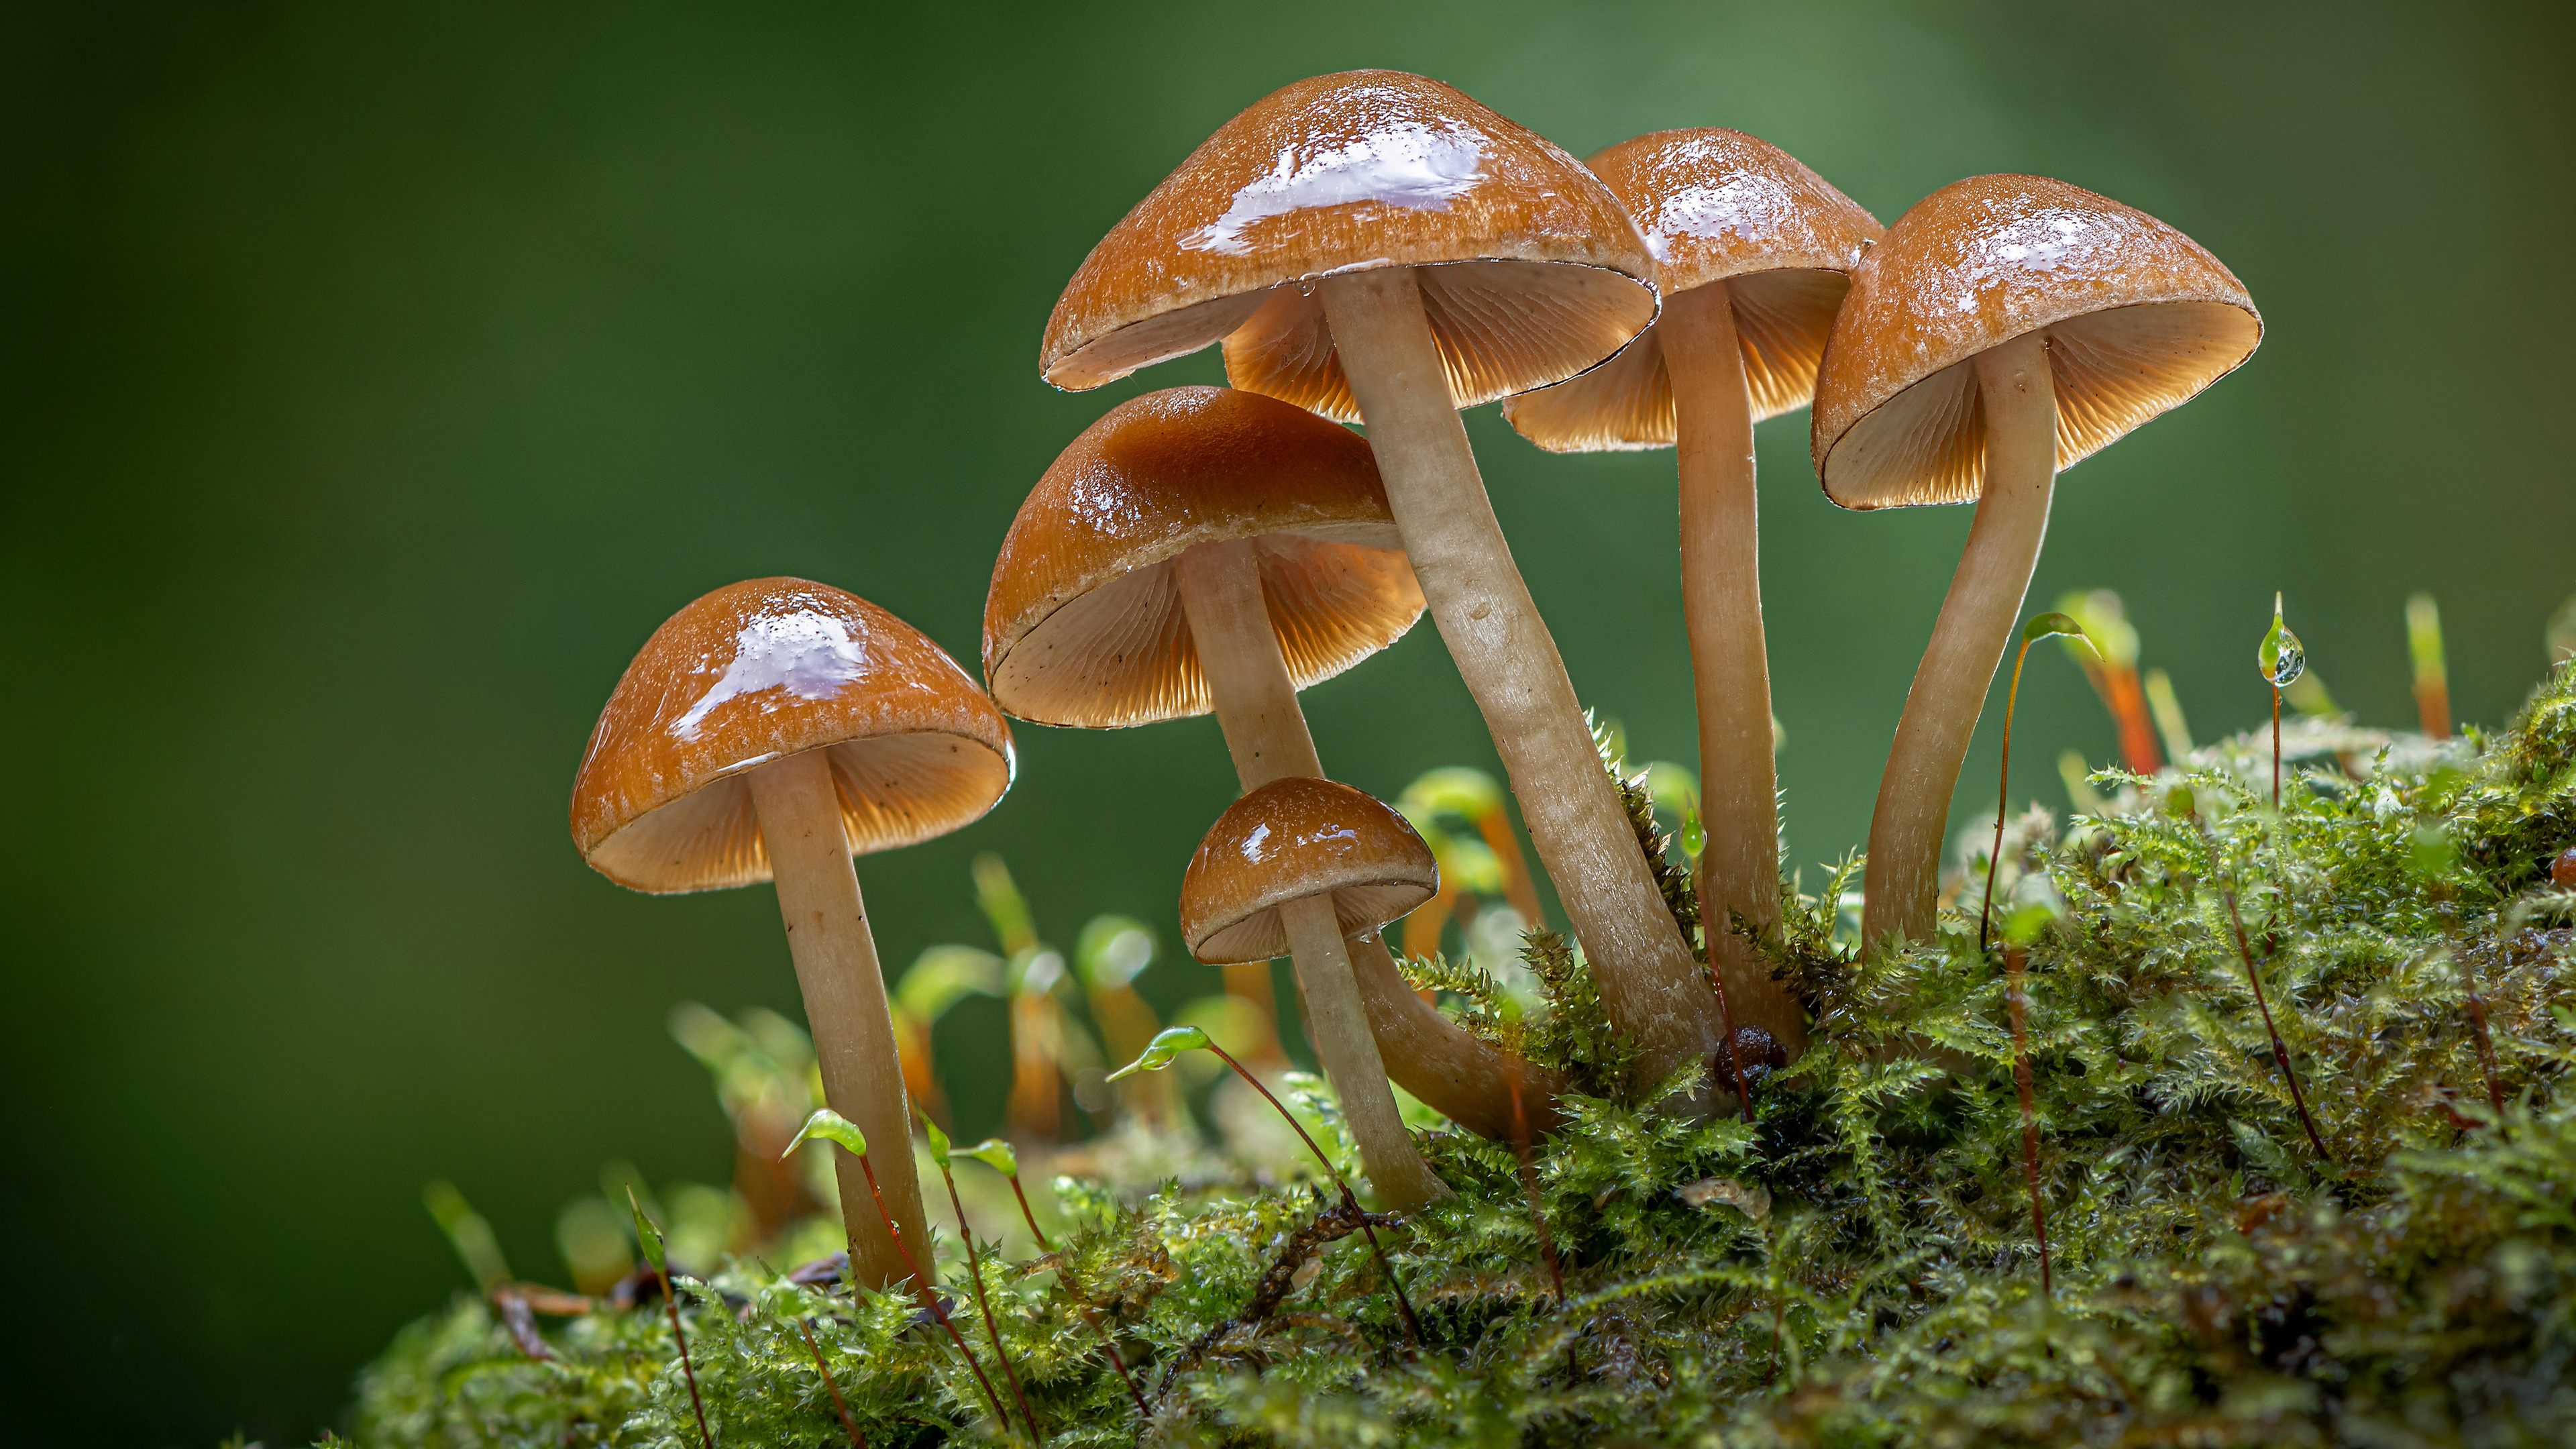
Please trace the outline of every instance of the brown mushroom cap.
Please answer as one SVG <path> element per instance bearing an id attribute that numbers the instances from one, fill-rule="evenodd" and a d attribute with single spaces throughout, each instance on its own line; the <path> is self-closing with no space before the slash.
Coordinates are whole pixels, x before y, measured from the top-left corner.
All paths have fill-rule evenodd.
<path id="1" fill-rule="evenodd" d="M 1205 835 L 1185 874 L 1180 901 L 1181 928 L 1196 958 L 1210 965 L 1268 960 L 1289 954 L 1288 939 L 1277 908 L 1286 902 L 1329 893 L 1344 935 L 1362 933 L 1407 914 L 1437 891 L 1439 871 L 1428 847 L 1398 812 L 1351 786 L 1303 776 L 1273 781 L 1240 797 Z"/>
<path id="2" fill-rule="evenodd" d="M 1886 231 L 1868 212 L 1779 148 L 1741 132 L 1716 127 L 1655 132 L 1606 148 L 1586 162 L 1632 216 L 1659 271 L 1657 282 L 1666 297 L 1727 280 L 1753 413 L 1757 421 L 1805 406 L 1813 395 L 1817 368 L 1852 266 Z M 1504 415 L 1526 438 L 1554 452 L 1673 447 L 1677 431 L 1669 375 L 1662 355 L 1659 323 L 1607 363 L 1570 381 L 1506 400 Z"/>
<path id="3" fill-rule="evenodd" d="M 1357 71 L 1302 80 L 1265 97 L 1221 127 L 1096 245 L 1057 302 L 1041 347 L 1041 375 L 1060 388 L 1087 389 L 1224 339 L 1232 382 L 1347 422 L 1359 416 L 1318 301 L 1295 284 L 1338 271 L 1422 265 L 1422 300 L 1460 407 L 1570 378 L 1610 356 L 1653 320 L 1656 306 L 1644 244 L 1607 189 L 1559 148 L 1441 83 L 1398 71 Z"/>
<path id="4" fill-rule="evenodd" d="M 1003 544 L 988 597 L 982 658 L 994 700 L 1017 717 L 1060 726 L 1121 727 L 1206 713 L 1214 708 L 1179 594 L 1173 561 L 1193 544 L 1254 538 L 1266 602 L 1292 680 L 1299 689 L 1335 675 L 1404 635 L 1425 604 L 1399 540 L 1369 445 L 1347 429 L 1271 398 L 1224 388 L 1184 387 L 1147 394 L 1114 408 L 1067 447 L 1028 496 Z"/>
<path id="5" fill-rule="evenodd" d="M 1832 333 L 1818 383 L 1813 419 L 1813 452 L 1826 492 L 1837 504 L 1854 508 L 1974 501 L 1984 485 L 1983 424 L 1972 360 L 1978 352 L 2045 328 L 2058 416 L 2058 467 L 2063 470 L 2202 390 L 2249 357 L 2261 338 L 2262 322 L 2241 282 L 2206 249 L 2154 217 L 2064 182 L 2032 176 L 1990 174 L 1952 183 L 1915 204 L 1861 261 Z"/>
<path id="6" fill-rule="evenodd" d="M 1009 787 L 1015 764 L 1007 723 L 959 665 L 922 634 L 885 611 L 841 590 L 796 578 L 766 578 L 729 585 L 697 599 L 657 629 L 624 673 L 595 728 L 575 782 L 570 823 L 576 844 L 592 867 L 629 888 L 663 894 L 743 885 L 769 879 L 771 868 L 744 775 L 762 765 L 801 751 L 827 749 L 853 854 L 897 848 L 950 832 L 984 815 Z"/>

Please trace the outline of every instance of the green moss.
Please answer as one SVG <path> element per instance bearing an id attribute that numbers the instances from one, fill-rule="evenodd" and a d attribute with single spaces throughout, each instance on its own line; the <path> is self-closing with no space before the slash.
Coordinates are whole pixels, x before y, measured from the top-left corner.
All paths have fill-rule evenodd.
<path id="1" fill-rule="evenodd" d="M 1621 1096 L 1621 1053 L 1576 958 L 1550 937 L 1529 949 L 1550 1008 L 1519 1022 L 1489 979 L 1443 962 L 1426 970 L 1474 1030 L 1519 1038 L 1590 1091 L 1534 1158 L 1566 1297 L 1555 1296 L 1511 1146 L 1435 1131 L 1425 1152 L 1458 1196 L 1389 1232 L 1428 1341 L 1410 1346 L 1380 1266 L 1315 1191 L 1228 1166 L 1132 1195 L 1063 1182 L 1069 1260 L 987 1261 L 986 1291 L 1051 1443 L 1213 1445 L 2570 1443 L 2576 1428 L 2576 1107 L 2560 1091 L 2576 1036 L 2566 985 L 2576 965 L 2575 894 L 2548 885 L 2547 859 L 2576 840 L 2576 676 L 2562 666 L 2512 728 L 2492 738 L 2391 744 L 2366 770 L 2306 769 L 2277 816 L 2268 807 L 2268 756 L 2220 748 L 2155 781 L 2107 774 L 2117 805 L 2064 829 L 2032 816 L 2009 833 L 1998 902 L 2027 940 L 2029 1035 L 2057 1292 L 2040 1295 L 2000 956 L 1977 949 L 1975 919 L 1947 915 L 1943 940 L 1864 958 L 1851 941 L 1846 871 L 1795 904 L 1772 954 L 1817 1010 L 1813 1050 L 1757 1087 L 1759 1122 L 1684 1120 L 1646 1110 L 1671 1084 Z M 846 1444 L 807 1329 L 870 1445 L 999 1437 L 975 1380 L 908 1300 L 800 1286 L 747 1258 L 690 1287 L 684 1319 L 717 1444 Z M 369 1445 L 695 1444 L 688 1394 L 657 1304 L 549 1323 L 536 1361 L 477 1298 L 408 1328 L 361 1382 L 358 1438 Z M 2232 895 L 2329 1158 L 2310 1148 L 2255 1004 L 2228 910 Z M 1115 1332 L 1155 1411 L 1143 1426 L 1058 1269 L 1069 1265 Z M 2491 1114 L 2464 1003 L 2464 965 L 2484 992 L 2507 1110 Z M 944 1274 L 961 1327 L 988 1357 L 960 1265 Z"/>

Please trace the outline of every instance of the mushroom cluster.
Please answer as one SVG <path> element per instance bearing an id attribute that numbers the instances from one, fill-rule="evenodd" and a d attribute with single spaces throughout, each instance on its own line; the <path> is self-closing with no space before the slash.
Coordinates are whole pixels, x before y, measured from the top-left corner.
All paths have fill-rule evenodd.
<path id="1" fill-rule="evenodd" d="M 693 603 L 648 640 L 602 716 L 575 788 L 573 834 L 591 865 L 633 889 L 674 892 L 774 880 L 832 1109 L 868 1139 L 909 1142 L 914 1114 L 851 858 L 959 828 L 992 807 L 1013 779 L 1008 715 L 1050 727 L 1117 728 L 1214 713 L 1240 784 L 1179 879 L 1175 907 L 1192 954 L 1210 965 L 1292 960 L 1313 1043 L 1381 1202 L 1411 1209 L 1445 1192 L 1398 1117 L 1392 1082 L 1470 1130 L 1499 1138 L 1550 1125 L 1561 1081 L 1457 1026 L 1410 986 L 1387 945 L 1386 926 L 1442 892 L 1434 853 L 1395 810 L 1326 775 L 1297 694 L 1396 642 L 1426 610 L 1485 720 L 1534 851 L 1645 1089 L 1703 1063 L 1712 1086 L 1675 1110 L 1710 1111 L 1745 1088 L 1740 1051 L 1796 1054 L 1808 1010 L 1758 945 L 1781 926 L 1772 724 L 1758 565 L 1753 423 L 1813 403 L 1813 462 L 1828 499 L 1848 509 L 1973 501 L 1976 523 L 1897 728 L 1871 828 L 1865 934 L 1872 945 L 1933 934 L 1939 845 L 1965 748 L 2023 606 L 2058 472 L 2202 389 L 2251 355 L 2262 325 L 2242 285 L 2210 253 L 2154 218 L 2056 180 L 1986 175 L 1944 186 L 1887 227 L 1778 147 L 1728 129 L 1656 131 L 1582 161 L 1436 80 L 1364 70 L 1293 83 L 1229 120 L 1107 234 L 1077 269 L 1044 328 L 1039 372 L 1060 389 L 1089 389 L 1217 344 L 1231 385 L 1155 391 L 1110 409 L 1039 477 L 1000 547 L 983 622 L 983 689 L 923 635 L 852 595 L 795 579 L 744 582 Z M 1513 428 L 1549 451 L 1676 447 L 1683 593 L 1701 744 L 1700 940 L 1685 937 L 1497 520 L 1458 410 L 1499 399 Z M 871 1190 L 843 1192 L 855 1271 L 882 1287 L 907 1276 L 904 1240 L 928 1241 L 911 1157 L 890 1153 Z"/>

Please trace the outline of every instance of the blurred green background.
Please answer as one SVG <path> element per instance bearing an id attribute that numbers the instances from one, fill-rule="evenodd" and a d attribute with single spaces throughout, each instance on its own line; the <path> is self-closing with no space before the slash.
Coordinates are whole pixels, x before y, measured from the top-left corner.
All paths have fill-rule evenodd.
<path id="1" fill-rule="evenodd" d="M 2576 586 L 2576 410 L 2568 406 L 2576 130 L 2563 9 L 2504 5 L 1551 4 L 1052 7 L 446 4 L 18 7 L 0 26 L 0 144 L 9 160 L 6 305 L 8 756 L 19 760 L 7 854 L 6 1232 L 12 1441 L 201 1444 L 238 1428 L 280 1444 L 332 1420 L 355 1366 L 464 1279 L 419 1203 L 423 1180 L 451 1176 L 492 1219 L 522 1271 L 556 1277 L 552 1215 L 616 1156 L 663 1177 L 723 1178 L 728 1133 L 700 1070 L 664 1034 L 674 1000 L 796 1008 L 769 892 L 654 900 L 613 889 L 577 859 L 563 825 L 569 778 L 596 710 L 644 635 L 699 591 L 751 574 L 798 573 L 853 588 L 973 661 L 991 556 L 1022 493 L 1063 443 L 1120 395 L 1219 375 L 1211 354 L 1093 396 L 1054 394 L 1034 374 L 1040 325 L 1086 248 L 1210 129 L 1279 83 L 1363 64 L 1434 74 L 1580 153 L 1654 127 L 1726 123 L 1779 142 L 1885 218 L 1962 174 L 2015 169 L 2066 177 L 2170 219 L 2231 264 L 2265 309 L 2269 340 L 2236 377 L 2068 476 L 2034 594 L 2117 587 L 2203 739 L 2262 717 L 2251 653 L 2279 587 L 2321 673 L 2367 723 L 2409 722 L 2401 599 L 2439 594 L 2460 715 L 2499 722 L 2542 670 L 2542 621 Z M 1803 413 L 1762 427 L 1765 566 L 1791 848 L 1811 862 L 1859 843 L 1888 736 L 1969 519 L 1965 508 L 1841 515 L 1812 482 Z M 861 867 L 889 964 L 936 940 L 986 941 L 966 879 L 973 852 L 1003 851 L 1059 942 L 1096 909 L 1168 924 L 1180 865 L 1232 785 L 1210 721 L 1107 736 L 1024 729 L 1019 787 L 977 827 Z M 1469 421 L 1497 506 L 1584 697 L 1625 722 L 1638 758 L 1692 755 L 1669 454 L 1542 457 L 1482 409 Z M 1308 697 L 1327 765 L 1383 796 L 1434 764 L 1492 764 L 1472 706 L 1429 629 Z M 2027 793 L 2057 803 L 2056 750 L 2111 758 L 2113 730 L 2074 670 L 2050 659 L 2026 687 Z M 999 1009 L 970 1004 L 942 1027 L 943 1066 L 969 1134 L 999 1114 Z M 1161 963 L 1140 983 L 1163 1002 L 1215 989 L 1213 972 Z M 1960 819 L 1993 791 L 1992 711 L 1961 790 Z"/>

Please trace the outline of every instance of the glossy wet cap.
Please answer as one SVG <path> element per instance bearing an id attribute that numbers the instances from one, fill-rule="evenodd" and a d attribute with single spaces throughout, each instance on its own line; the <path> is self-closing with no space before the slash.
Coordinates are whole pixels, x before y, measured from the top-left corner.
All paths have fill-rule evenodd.
<path id="1" fill-rule="evenodd" d="M 1353 432 L 1277 400 L 1226 388 L 1184 387 L 1146 394 L 1114 409 L 1071 443 L 1032 490 L 1004 541 L 988 597 L 982 658 L 993 698 L 1014 716 L 1055 725 L 1118 727 L 1202 714 L 1214 708 L 1176 584 L 1176 559 L 1193 544 L 1253 539 L 1268 609 L 1293 681 L 1299 689 L 1339 673 L 1403 636 L 1425 605 L 1399 541 L 1369 444 Z"/>
<path id="2" fill-rule="evenodd" d="M 791 577 L 737 583 L 700 597 L 657 629 L 622 676 L 594 730 L 574 786 L 571 833 L 589 864 L 624 886 L 656 893 L 738 886 L 769 879 L 770 869 L 745 776 L 762 765 L 802 751 L 827 750 L 852 852 L 865 853 L 908 845 L 952 831 L 984 815 L 1011 784 L 1015 757 L 1006 721 L 960 666 L 926 637 L 882 609 L 835 588 Z"/>
<path id="3" fill-rule="evenodd" d="M 1211 136 L 1092 250 L 1058 301 L 1041 346 L 1041 375 L 1061 388 L 1086 389 L 1223 340 L 1231 382 L 1343 420 L 1358 418 L 1319 303 L 1300 283 L 1334 272 L 1390 266 L 1420 265 L 1423 301 L 1459 407 L 1564 380 L 1609 357 L 1652 320 L 1656 307 L 1644 244 L 1610 192 L 1561 149 L 1439 82 L 1397 71 L 1356 71 L 1299 81 L 1257 102 Z"/>
<path id="4" fill-rule="evenodd" d="M 1777 146 L 1723 127 L 1654 132 L 1607 148 L 1586 162 L 1632 216 L 1658 269 L 1657 281 L 1666 299 L 1721 281 L 1727 281 L 1754 418 L 1767 418 L 1807 405 L 1814 391 L 1817 368 L 1852 266 L 1886 231 L 1869 213 Z M 1604 365 L 1567 382 L 1506 400 L 1504 415 L 1524 436 L 1553 452 L 1669 447 L 1677 441 L 1674 402 L 1659 336 L 1671 323 L 1667 316 Z"/>
<path id="5" fill-rule="evenodd" d="M 1436 893 L 1439 875 L 1431 851 L 1399 813 L 1363 792 L 1337 782 L 1293 776 L 1272 782 L 1240 797 L 1207 833 L 1186 872 L 1180 902 L 1181 929 L 1196 958 L 1210 965 L 1262 961 L 1290 954 L 1277 907 L 1285 902 L 1330 893 L 1344 935 L 1364 933 L 1406 914 Z"/>
<path id="6" fill-rule="evenodd" d="M 1911 207 L 1854 270 L 1852 289 L 1836 321 L 1821 369 L 1813 415 L 1812 450 L 1828 497 L 1852 508 L 1974 501 L 1984 485 L 1983 423 L 1972 360 L 1978 353 L 2032 331 L 2045 330 L 2058 411 L 2058 467 L 2068 468 L 2151 418 L 2186 401 L 2249 357 L 2261 338 L 2262 322 L 2242 284 L 2215 257 L 2180 232 L 2151 216 L 2064 182 L 2032 176 L 1990 175 L 1954 182 Z"/>

